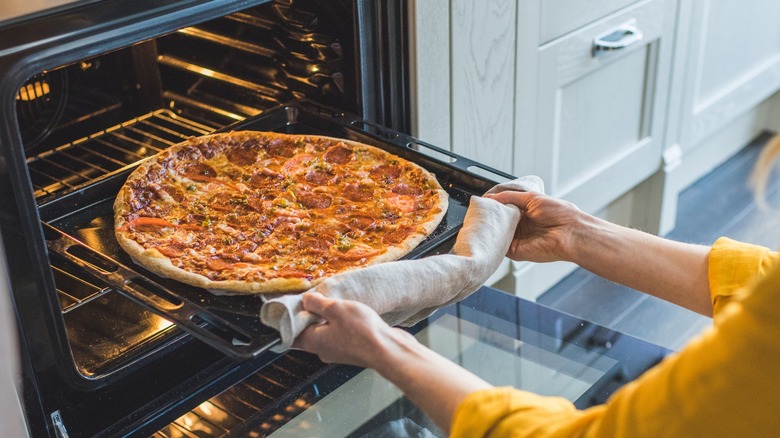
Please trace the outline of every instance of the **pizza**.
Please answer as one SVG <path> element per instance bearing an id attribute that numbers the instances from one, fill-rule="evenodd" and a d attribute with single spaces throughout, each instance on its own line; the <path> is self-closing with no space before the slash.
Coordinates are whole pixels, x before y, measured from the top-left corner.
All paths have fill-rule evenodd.
<path id="1" fill-rule="evenodd" d="M 114 202 L 114 231 L 119 244 L 133 260 L 153 273 L 220 294 L 255 294 L 305 291 L 334 274 L 403 257 L 436 229 L 447 210 L 448 196 L 431 172 L 415 164 L 374 146 L 337 138 L 250 131 L 237 131 L 190 138 L 161 152 L 138 166 L 122 186 Z"/>

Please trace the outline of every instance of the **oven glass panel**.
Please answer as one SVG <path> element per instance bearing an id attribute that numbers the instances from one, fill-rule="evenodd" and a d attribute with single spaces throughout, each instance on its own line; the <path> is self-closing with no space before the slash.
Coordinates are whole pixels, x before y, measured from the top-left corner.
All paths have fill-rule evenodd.
<path id="1" fill-rule="evenodd" d="M 581 409 L 603 402 L 621 385 L 635 378 L 668 354 L 666 350 L 489 288 L 483 288 L 463 302 L 444 308 L 412 330 L 420 342 L 497 386 L 512 386 L 544 395 L 565 397 Z M 319 437 L 446 436 L 393 385 L 373 371 L 343 366 L 335 366 L 306 383 L 272 408 L 266 408 L 244 417 L 248 420 L 230 432 L 224 430 L 215 436 Z M 191 411 L 156 436 L 173 436 L 172 429 L 182 433 L 214 428 L 192 421 L 198 418 Z"/>

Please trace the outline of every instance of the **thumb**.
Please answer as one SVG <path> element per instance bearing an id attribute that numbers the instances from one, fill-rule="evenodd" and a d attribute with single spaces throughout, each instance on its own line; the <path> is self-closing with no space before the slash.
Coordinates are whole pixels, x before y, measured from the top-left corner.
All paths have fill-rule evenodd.
<path id="1" fill-rule="evenodd" d="M 327 298 L 319 292 L 307 292 L 302 295 L 302 301 L 303 307 L 307 312 L 313 313 L 322 317 L 326 317 L 327 308 L 334 300 Z"/>

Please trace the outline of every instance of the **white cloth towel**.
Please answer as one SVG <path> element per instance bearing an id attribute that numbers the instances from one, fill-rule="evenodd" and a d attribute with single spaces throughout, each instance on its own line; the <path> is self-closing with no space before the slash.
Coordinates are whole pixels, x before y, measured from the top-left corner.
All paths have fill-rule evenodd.
<path id="1" fill-rule="evenodd" d="M 520 210 L 512 205 L 505 205 L 491 199 L 474 196 L 471 200 L 460 231 L 451 253 L 426 257 L 421 259 L 388 262 L 342 273 L 326 279 L 311 290 L 333 297 L 358 301 L 366 304 L 378 312 L 388 324 L 409 326 L 425 318 L 438 308 L 463 299 L 481 287 L 498 268 L 508 249 L 520 217 Z M 261 319 L 263 323 L 278 330 L 281 336 L 281 344 L 275 350 L 282 351 L 290 348 L 295 338 L 308 326 L 319 321 L 318 317 L 304 310 L 302 306 L 301 295 L 284 295 L 269 300 L 261 307 Z M 486 193 L 496 193 L 508 190 L 544 192 L 543 183 L 537 176 L 526 176 L 494 187 Z"/>

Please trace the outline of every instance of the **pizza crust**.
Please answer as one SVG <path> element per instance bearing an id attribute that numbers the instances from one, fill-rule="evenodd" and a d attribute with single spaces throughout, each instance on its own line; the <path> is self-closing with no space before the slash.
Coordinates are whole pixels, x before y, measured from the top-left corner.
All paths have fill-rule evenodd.
<path id="1" fill-rule="evenodd" d="M 206 289 L 218 295 L 246 295 L 301 292 L 310 289 L 333 274 L 311 280 L 293 277 L 285 278 L 272 278 L 262 281 L 226 280 L 212 280 L 203 275 L 175 266 L 170 259 L 155 248 L 145 248 L 129 236 L 129 232 L 123 228 L 127 225 L 124 215 L 131 211 L 132 184 L 142 181 L 151 167 L 157 162 L 168 157 L 191 142 L 195 144 L 227 135 L 242 136 L 255 134 L 249 130 L 236 133 L 214 134 L 187 140 L 171 147 L 144 162 L 130 175 L 118 194 L 113 207 L 115 216 L 115 235 L 120 246 L 136 263 L 161 276 L 190 285 Z M 353 147 L 368 148 L 387 159 L 399 160 L 412 165 L 423 172 L 428 183 L 433 184 L 438 202 L 431 210 L 439 210 L 424 222 L 418 225 L 418 229 L 398 243 L 389 247 L 381 254 L 369 259 L 363 265 L 342 270 L 341 272 L 400 259 L 415 248 L 435 230 L 445 215 L 448 207 L 448 195 L 438 182 L 434 175 L 422 167 L 374 146 L 350 140 L 324 136 L 304 135 L 291 135 L 262 132 L 263 136 L 279 138 L 297 138 L 314 139 L 345 143 Z"/>

